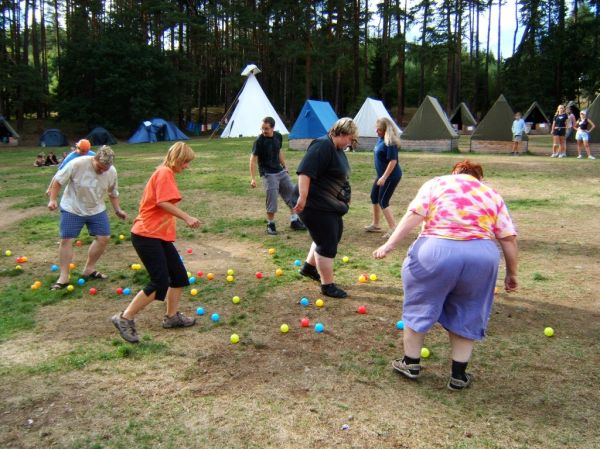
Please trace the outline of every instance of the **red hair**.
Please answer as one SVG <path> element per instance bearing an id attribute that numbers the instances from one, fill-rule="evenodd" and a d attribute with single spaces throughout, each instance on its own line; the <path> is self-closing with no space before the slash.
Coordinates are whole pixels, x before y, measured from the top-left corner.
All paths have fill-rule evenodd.
<path id="1" fill-rule="evenodd" d="M 453 166 L 452 174 L 468 174 L 476 178 L 481 181 L 483 178 L 483 167 L 479 164 L 473 163 L 469 160 L 465 160 L 457 163 Z"/>

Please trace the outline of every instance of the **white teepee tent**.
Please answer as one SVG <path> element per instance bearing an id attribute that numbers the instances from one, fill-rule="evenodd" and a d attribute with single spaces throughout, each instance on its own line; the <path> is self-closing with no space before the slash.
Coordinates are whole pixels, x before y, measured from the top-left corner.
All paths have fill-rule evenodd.
<path id="1" fill-rule="evenodd" d="M 383 101 L 367 98 L 354 118 L 354 121 L 357 125 L 360 137 L 377 137 L 375 126 L 377 119 L 382 118 L 389 118 L 394 124 L 399 134 L 403 133 L 402 132 L 388 112 L 382 102 Z"/>
<path id="2" fill-rule="evenodd" d="M 241 75 L 248 77 L 241 91 L 238 96 L 237 104 L 224 130 L 221 135 L 222 138 L 231 137 L 257 137 L 260 133 L 260 129 L 263 119 L 268 116 L 274 118 L 275 122 L 275 130 L 283 134 L 288 134 L 289 132 L 262 89 L 255 75 L 261 71 L 252 63 L 242 71 Z"/>

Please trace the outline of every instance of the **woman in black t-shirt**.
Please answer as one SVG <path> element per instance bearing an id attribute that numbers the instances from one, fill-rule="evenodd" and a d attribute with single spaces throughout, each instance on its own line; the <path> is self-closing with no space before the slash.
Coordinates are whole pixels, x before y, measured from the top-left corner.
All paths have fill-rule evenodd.
<path id="1" fill-rule="evenodd" d="M 344 149 L 356 141 L 358 131 L 355 123 L 349 118 L 342 118 L 335 123 L 326 135 L 313 141 L 308 148 L 304 157 L 297 168 L 298 180 L 298 198 L 294 211 L 298 213 L 308 230 L 313 241 L 300 274 L 321 282 L 321 292 L 326 296 L 342 298 L 348 294 L 333 283 L 333 260 L 337 253 L 337 247 L 343 232 L 343 223 L 342 216 L 348 211 L 351 191 L 348 180 L 350 168 Z"/>
<path id="2" fill-rule="evenodd" d="M 566 157 L 566 134 L 568 115 L 565 110 L 564 105 L 559 105 L 553 119 L 551 133 L 553 140 L 553 144 L 551 157 L 556 157 L 561 158 Z"/>

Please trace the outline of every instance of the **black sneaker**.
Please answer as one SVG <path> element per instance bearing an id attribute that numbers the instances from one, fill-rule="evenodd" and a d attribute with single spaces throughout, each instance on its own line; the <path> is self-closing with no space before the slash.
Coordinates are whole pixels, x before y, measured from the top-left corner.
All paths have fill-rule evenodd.
<path id="1" fill-rule="evenodd" d="M 291 221 L 290 226 L 290 228 L 293 230 L 299 231 L 303 231 L 307 229 L 306 227 L 300 219 L 298 219 Z"/>
<path id="2" fill-rule="evenodd" d="M 307 263 L 305 263 L 303 267 L 299 270 L 299 273 L 303 276 L 308 277 L 318 282 L 321 280 L 320 276 L 316 267 Z"/>
<path id="3" fill-rule="evenodd" d="M 447 385 L 447 388 L 452 391 L 460 391 L 470 386 L 473 378 L 471 374 L 465 372 L 465 376 L 466 380 L 459 379 L 452 377 L 451 376 Z"/>
<path id="4" fill-rule="evenodd" d="M 277 233 L 276 226 L 274 222 L 270 222 L 272 223 L 268 223 L 267 226 L 266 231 L 268 235 L 277 235 Z"/>
<path id="5" fill-rule="evenodd" d="M 321 290 L 322 294 L 323 294 L 330 297 L 339 298 L 343 298 L 347 297 L 347 293 L 343 290 L 336 286 L 335 283 L 325 285 L 321 285 Z"/>

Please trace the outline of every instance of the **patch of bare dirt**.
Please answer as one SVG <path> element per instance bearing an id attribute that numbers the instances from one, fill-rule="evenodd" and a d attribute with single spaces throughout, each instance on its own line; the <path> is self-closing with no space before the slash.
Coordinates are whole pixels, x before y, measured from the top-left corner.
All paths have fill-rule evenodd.
<path id="1" fill-rule="evenodd" d="M 0 231 L 5 229 L 15 224 L 24 219 L 47 213 L 48 209 L 44 207 L 32 207 L 25 209 L 15 209 L 11 207 L 16 203 L 15 199 L 2 199 L 0 202 L 0 209 L 2 212 L 0 215 Z"/>

